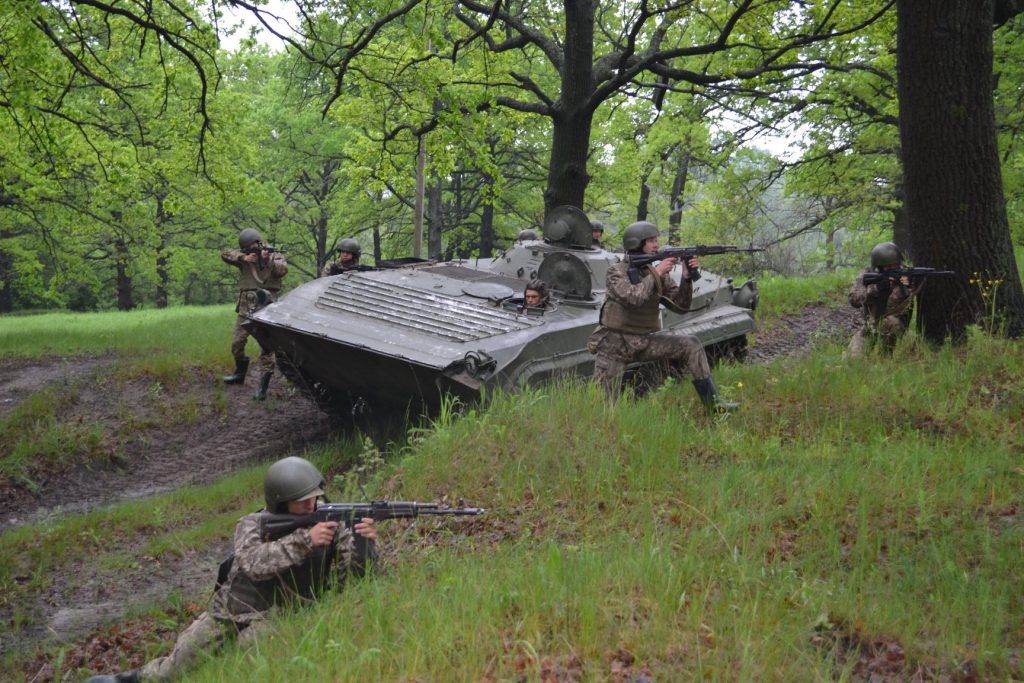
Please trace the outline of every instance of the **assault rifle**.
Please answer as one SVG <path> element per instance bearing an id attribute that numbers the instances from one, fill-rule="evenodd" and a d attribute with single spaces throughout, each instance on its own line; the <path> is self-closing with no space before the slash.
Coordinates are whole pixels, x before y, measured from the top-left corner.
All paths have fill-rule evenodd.
<path id="1" fill-rule="evenodd" d="M 460 503 L 457 507 L 443 506 L 432 503 L 381 500 L 363 503 L 321 503 L 312 514 L 304 515 L 262 513 L 260 535 L 264 541 L 276 540 L 298 529 L 311 527 L 320 522 L 333 521 L 343 524 L 351 528 L 363 518 L 371 518 L 375 521 L 446 515 L 463 516 L 484 514 L 485 509 L 466 507 Z"/>
<path id="2" fill-rule="evenodd" d="M 264 258 L 263 253 L 266 252 L 269 254 L 279 253 L 284 254 L 286 250 L 263 244 L 255 243 L 241 250 L 243 254 L 256 254 L 258 258 L 258 266 L 260 269 L 264 268 L 266 264 L 263 259 Z"/>
<path id="3" fill-rule="evenodd" d="M 690 280 L 695 282 L 700 276 L 700 269 L 690 268 L 688 263 L 690 258 L 731 253 L 748 253 L 765 251 L 761 248 L 747 248 L 728 245 L 697 245 L 695 246 L 673 247 L 664 247 L 654 254 L 632 254 L 628 256 L 629 264 L 628 275 L 632 284 L 638 284 L 640 280 L 639 268 L 649 264 L 671 258 L 678 258 L 686 270 Z"/>
<path id="4" fill-rule="evenodd" d="M 863 282 L 865 286 L 884 284 L 890 280 L 898 282 L 900 278 L 905 276 L 910 278 L 912 284 L 930 276 L 955 276 L 957 272 L 945 270 L 937 270 L 933 268 L 919 267 L 910 267 L 878 272 L 871 272 L 863 274 Z"/>

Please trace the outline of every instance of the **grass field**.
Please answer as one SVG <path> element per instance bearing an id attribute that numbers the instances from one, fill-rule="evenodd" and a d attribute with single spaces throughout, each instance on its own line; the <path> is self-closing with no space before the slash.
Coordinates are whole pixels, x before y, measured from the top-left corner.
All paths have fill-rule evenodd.
<path id="1" fill-rule="evenodd" d="M 1024 351 L 1020 344 L 974 334 L 965 346 L 932 351 L 908 342 L 891 358 L 843 359 L 841 347 L 825 347 L 805 359 L 719 368 L 715 379 L 727 398 L 743 401 L 740 413 L 713 419 L 702 414 L 689 382 L 671 382 L 642 399 L 609 403 L 594 386 L 571 384 L 494 399 L 486 409 L 450 410 L 400 444 L 379 444 L 386 461 L 365 484 L 370 497 L 466 502 L 489 510 L 481 519 L 382 526 L 387 569 L 312 607 L 278 615 L 272 640 L 246 651 L 230 645 L 183 678 L 190 681 L 646 681 L 1021 680 L 1024 623 Z M 178 552 L 230 534 L 231 510 L 250 510 L 259 496 L 260 467 L 218 484 L 149 501 L 163 517 L 145 516 L 136 504 L 0 536 L 0 582 L 29 571 L 45 583 L 48 568 L 95 553 L 117 554 L 118 541 L 145 529 L 148 553 Z M 356 440 L 326 445 L 310 454 L 322 467 L 339 471 L 375 448 Z M 70 540 L 57 554 L 34 551 L 39 538 L 78 537 L 100 535 L 88 549 Z"/>

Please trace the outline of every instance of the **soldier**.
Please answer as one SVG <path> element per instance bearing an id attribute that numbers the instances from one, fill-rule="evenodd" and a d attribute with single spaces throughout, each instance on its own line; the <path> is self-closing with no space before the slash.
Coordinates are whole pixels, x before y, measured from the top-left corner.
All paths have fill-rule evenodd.
<path id="1" fill-rule="evenodd" d="M 321 272 L 321 277 L 336 275 L 351 270 L 358 269 L 361 252 L 361 245 L 354 239 L 348 238 L 343 240 L 339 243 L 338 250 L 338 259 L 325 265 Z"/>
<path id="2" fill-rule="evenodd" d="M 260 538 L 260 511 L 242 517 L 237 523 L 233 542 L 234 552 L 226 577 L 216 590 L 211 608 L 202 614 L 179 636 L 171 653 L 152 660 L 136 671 L 90 677 L 84 683 L 127 683 L 168 680 L 193 665 L 202 653 L 209 653 L 237 634 L 240 643 L 249 645 L 269 629 L 268 617 L 280 606 L 313 601 L 331 587 L 342 588 L 348 575 L 364 575 L 368 562 L 375 558 L 377 533 L 374 520 L 366 517 L 354 525 L 354 532 L 366 541 L 357 545 L 349 529 L 334 522 L 321 522 L 309 528 L 301 528 L 276 540 L 265 541 Z M 281 514 L 309 515 L 315 510 L 318 497 L 324 494 L 325 480 L 315 466 L 303 458 L 291 456 L 275 462 L 268 468 L 264 483 L 266 511 Z"/>
<path id="3" fill-rule="evenodd" d="M 524 312 L 528 309 L 542 310 L 547 308 L 549 297 L 545 281 L 535 278 L 529 281 L 524 290 L 522 312 Z"/>
<path id="4" fill-rule="evenodd" d="M 914 291 L 910 287 L 909 277 L 889 278 L 878 284 L 865 285 L 863 280 L 866 273 L 892 271 L 902 267 L 902 253 L 895 243 L 885 242 L 876 245 L 871 252 L 871 267 L 858 276 L 849 292 L 849 303 L 862 311 L 862 320 L 849 345 L 849 352 L 852 357 L 862 356 L 866 348 L 872 346 L 876 340 L 880 341 L 882 350 L 890 353 L 897 342 L 907 330 L 911 316 Z"/>
<path id="5" fill-rule="evenodd" d="M 604 229 L 603 223 L 598 220 L 591 220 L 593 246 L 603 249 L 604 245 L 602 241 Z"/>
<path id="6" fill-rule="evenodd" d="M 223 378 L 225 384 L 244 384 L 250 359 L 244 354 L 249 332 L 242 325 L 250 315 L 275 299 L 281 288 L 281 280 L 289 270 L 282 252 L 266 250 L 259 232 L 249 227 L 239 233 L 239 249 L 224 249 L 221 255 L 223 261 L 239 269 L 239 295 L 236 307 L 237 316 L 231 346 L 231 352 L 235 360 L 236 368 L 234 373 Z M 257 400 L 265 400 L 274 368 L 274 358 L 271 352 L 262 349 L 259 360 L 262 373 L 258 390 L 255 396 Z"/>
<path id="7" fill-rule="evenodd" d="M 712 379 L 706 353 L 696 337 L 661 330 L 660 301 L 676 312 L 686 312 L 692 300 L 692 286 L 687 269 L 683 269 L 682 281 L 678 286 L 669 275 L 677 259 L 669 258 L 638 270 L 639 280 L 636 284 L 630 281 L 628 254 L 656 254 L 659 247 L 659 231 L 651 222 L 641 221 L 630 225 L 623 234 L 623 244 L 628 259 L 609 267 L 607 274 L 607 296 L 601 311 L 599 326 L 588 340 L 587 349 L 596 356 L 594 379 L 602 383 L 610 396 L 618 396 L 622 378 L 627 363 L 667 359 L 683 361 L 693 377 L 693 383 L 704 406 L 710 412 L 723 412 L 735 410 L 739 404 L 723 401 Z M 689 261 L 690 268 L 699 268 L 699 259 L 694 258 Z"/>

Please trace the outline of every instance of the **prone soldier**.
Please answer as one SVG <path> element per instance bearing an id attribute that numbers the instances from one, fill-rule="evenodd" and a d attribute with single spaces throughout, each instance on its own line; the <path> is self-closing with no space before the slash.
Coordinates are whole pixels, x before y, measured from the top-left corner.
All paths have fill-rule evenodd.
<path id="1" fill-rule="evenodd" d="M 168 680 L 195 664 L 200 655 L 218 649 L 230 638 L 237 637 L 240 643 L 250 645 L 269 630 L 268 616 L 284 605 L 307 603 L 320 597 L 328 588 L 342 588 L 347 577 L 362 575 L 376 555 L 377 530 L 373 518 L 363 518 L 349 528 L 334 521 L 323 521 L 309 527 L 301 527 L 280 538 L 268 540 L 261 533 L 264 511 L 243 516 L 236 525 L 232 558 L 222 566 L 221 575 L 211 608 L 199 616 L 178 638 L 170 654 L 150 661 L 139 669 L 114 675 L 91 676 L 85 683 L 131 683 Z M 266 512 L 307 517 L 316 510 L 318 497 L 324 494 L 325 480 L 315 466 L 303 458 L 293 456 L 277 461 L 268 468 L 264 482 Z"/>

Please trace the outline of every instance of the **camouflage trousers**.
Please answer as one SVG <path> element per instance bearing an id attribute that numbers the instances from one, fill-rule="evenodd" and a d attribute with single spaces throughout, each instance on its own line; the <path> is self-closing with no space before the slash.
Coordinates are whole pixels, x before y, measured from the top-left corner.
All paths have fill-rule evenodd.
<path id="1" fill-rule="evenodd" d="M 246 345 L 251 333 L 241 325 L 247 320 L 247 316 L 259 310 L 256 292 L 249 290 L 240 293 L 237 309 L 239 313 L 236 319 L 231 344 L 231 354 L 236 361 L 244 359 Z M 262 374 L 273 373 L 275 365 L 274 354 L 261 348 L 261 352 L 258 362 L 258 368 Z"/>
<path id="2" fill-rule="evenodd" d="M 703 346 L 695 336 L 662 331 L 643 335 L 620 333 L 600 327 L 591 335 L 587 345 L 588 350 L 596 355 L 593 379 L 602 384 L 609 395 L 615 397 L 620 393 L 623 374 L 628 363 L 662 360 L 681 361 L 695 380 L 710 378 L 710 368 Z"/>
<path id="3" fill-rule="evenodd" d="M 908 328 L 907 323 L 901 318 L 894 316 L 886 316 L 875 326 L 865 319 L 854 334 L 849 345 L 849 353 L 851 357 L 860 357 L 878 341 L 883 352 L 890 353 Z"/>
<path id="4" fill-rule="evenodd" d="M 240 631 L 235 623 L 216 619 L 205 611 L 184 631 L 178 637 L 172 651 L 169 655 L 152 660 L 143 666 L 138 672 L 141 681 L 163 681 L 168 680 L 195 666 L 199 658 L 203 655 L 213 654 L 229 639 L 237 636 L 239 644 L 244 647 L 252 645 L 261 634 L 266 634 L 270 629 L 270 623 L 264 620 L 254 621 Z"/>

